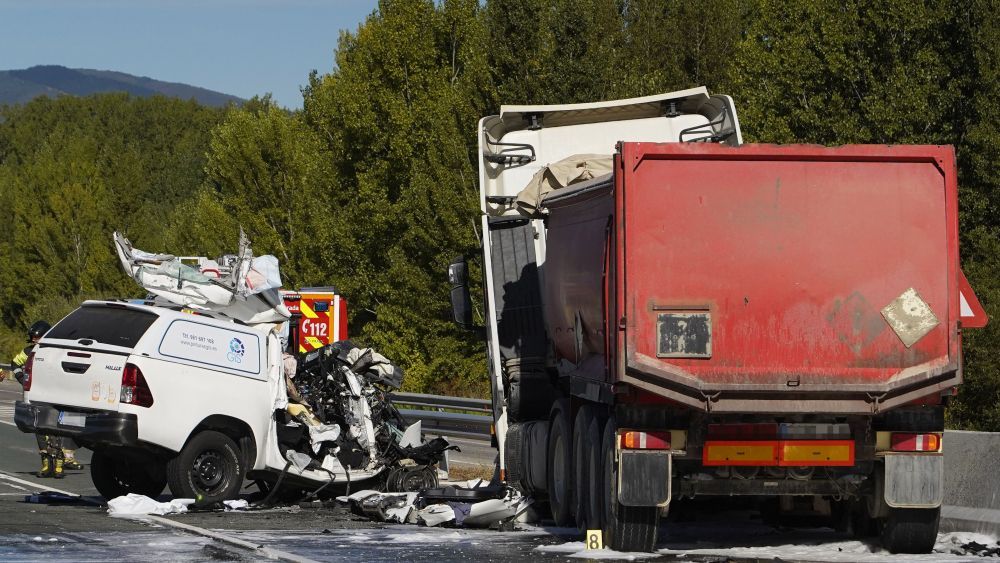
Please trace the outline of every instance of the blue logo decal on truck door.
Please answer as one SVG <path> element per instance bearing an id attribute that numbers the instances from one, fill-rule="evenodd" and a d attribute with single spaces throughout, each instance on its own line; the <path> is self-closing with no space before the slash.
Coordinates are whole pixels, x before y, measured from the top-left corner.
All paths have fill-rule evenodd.
<path id="1" fill-rule="evenodd" d="M 231 362 L 239 364 L 242 363 L 243 357 L 245 353 L 245 348 L 240 339 L 234 337 L 229 344 L 229 352 L 226 358 Z"/>

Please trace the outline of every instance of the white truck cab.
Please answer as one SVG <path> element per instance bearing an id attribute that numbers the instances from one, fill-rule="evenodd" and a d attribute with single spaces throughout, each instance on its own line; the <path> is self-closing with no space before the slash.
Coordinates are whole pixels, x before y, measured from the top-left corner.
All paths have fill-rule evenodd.
<path id="1" fill-rule="evenodd" d="M 132 492 L 156 497 L 167 483 L 175 496 L 210 502 L 237 497 L 245 477 L 271 480 L 283 471 L 308 482 L 361 481 L 379 474 L 381 467 L 346 469 L 339 464 L 323 470 L 291 467 L 278 447 L 276 414 L 283 412 L 287 404 L 280 339 L 269 325 L 250 326 L 225 316 L 178 306 L 114 301 L 88 301 L 54 326 L 34 348 L 25 370 L 24 399 L 16 404 L 15 421 L 21 431 L 68 436 L 94 451 L 90 470 L 97 490 L 108 499 Z"/>

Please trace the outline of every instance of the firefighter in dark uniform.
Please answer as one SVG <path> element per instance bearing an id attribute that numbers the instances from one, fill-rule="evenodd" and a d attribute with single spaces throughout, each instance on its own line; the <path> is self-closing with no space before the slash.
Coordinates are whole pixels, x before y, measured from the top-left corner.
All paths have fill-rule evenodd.
<path id="1" fill-rule="evenodd" d="M 76 461 L 74 449 L 75 445 L 70 438 L 46 435 L 36 434 L 36 438 L 41 458 L 41 466 L 38 477 L 48 477 L 63 478 L 65 469 L 80 469 L 84 467 Z M 12 362 L 15 379 L 23 385 L 24 379 L 24 367 L 35 345 L 51 327 L 46 321 L 40 320 L 31 325 L 27 333 L 29 345 L 13 358 Z"/>

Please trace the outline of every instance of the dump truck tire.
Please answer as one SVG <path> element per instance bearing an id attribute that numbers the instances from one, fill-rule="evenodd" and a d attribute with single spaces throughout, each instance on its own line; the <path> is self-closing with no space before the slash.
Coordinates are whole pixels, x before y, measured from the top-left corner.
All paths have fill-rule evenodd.
<path id="1" fill-rule="evenodd" d="M 523 493 L 526 493 L 525 488 L 522 482 L 524 478 L 526 470 L 524 466 L 523 451 L 523 444 L 525 436 L 524 428 L 522 423 L 514 423 L 509 425 L 506 434 L 504 450 L 505 476 L 507 484 L 517 489 Z"/>
<path id="2" fill-rule="evenodd" d="M 615 550 L 626 552 L 651 552 L 655 549 L 659 520 L 659 507 L 635 507 L 625 506 L 618 503 L 617 478 L 617 466 L 615 457 L 616 421 L 612 416 L 605 424 L 601 448 L 603 456 L 602 468 L 603 472 L 604 524 L 602 529 L 605 544 Z"/>
<path id="3" fill-rule="evenodd" d="M 586 530 L 587 508 L 587 501 L 592 492 L 590 488 L 590 478 L 587 463 L 586 454 L 588 449 L 594 446 L 587 443 L 587 431 L 593 417 L 592 408 L 588 405 L 583 405 L 577 411 L 573 426 L 573 442 L 572 449 L 573 463 L 574 507 L 573 512 L 577 528 Z"/>
<path id="4" fill-rule="evenodd" d="M 585 447 L 584 458 L 587 470 L 588 482 L 587 486 L 589 493 L 584 501 L 586 512 L 585 522 L 588 529 L 602 529 L 603 525 L 604 500 L 603 489 L 603 454 L 602 443 L 604 422 L 601 416 L 595 414 L 591 419 L 585 434 L 585 442 L 590 447 Z"/>
<path id="5" fill-rule="evenodd" d="M 888 517 L 883 525 L 882 534 L 882 543 L 884 548 L 894 554 L 922 554 L 931 552 L 936 542 L 940 519 L 940 508 L 924 509 L 890 508 Z"/>
<path id="6" fill-rule="evenodd" d="M 525 422 L 535 420 L 545 420 L 552 404 L 555 391 L 547 374 L 541 373 L 528 372 L 521 374 L 510 382 L 508 393 L 508 415 L 514 422 Z"/>
<path id="7" fill-rule="evenodd" d="M 569 401 L 563 398 L 556 401 L 551 411 L 548 440 L 547 463 L 547 488 L 550 508 L 555 525 L 563 527 L 574 525 L 571 508 L 573 500 L 572 433 Z"/>

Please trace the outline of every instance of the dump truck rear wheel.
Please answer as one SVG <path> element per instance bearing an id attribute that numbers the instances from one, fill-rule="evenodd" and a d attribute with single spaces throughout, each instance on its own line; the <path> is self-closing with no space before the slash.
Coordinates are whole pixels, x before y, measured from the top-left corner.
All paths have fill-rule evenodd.
<path id="1" fill-rule="evenodd" d="M 527 493 L 526 492 L 522 483 L 525 473 L 525 469 L 523 455 L 523 443 L 525 436 L 524 425 L 520 423 L 509 424 L 506 434 L 504 453 L 505 476 L 507 484 L 516 488 L 523 493 Z"/>
<path id="2" fill-rule="evenodd" d="M 940 508 L 924 509 L 890 508 L 888 517 L 883 525 L 882 534 L 882 541 L 883 547 L 892 553 L 897 554 L 901 553 L 914 554 L 930 553 L 933 549 L 937 536 L 940 518 Z"/>
<path id="3" fill-rule="evenodd" d="M 595 415 L 590 420 L 585 436 L 586 447 L 584 454 L 586 465 L 588 495 L 584 501 L 586 512 L 585 522 L 587 529 L 603 529 L 603 511 L 604 507 L 603 498 L 603 449 L 597 445 L 602 444 L 603 422 L 600 417 Z"/>
<path id="4" fill-rule="evenodd" d="M 603 456 L 603 479 L 604 517 L 603 534 L 606 545 L 617 551 L 632 551 L 651 552 L 655 548 L 659 519 L 659 507 L 633 507 L 621 505 L 618 501 L 617 479 L 618 475 L 615 452 L 616 422 L 612 416 L 605 424 L 601 449 Z"/>
<path id="5" fill-rule="evenodd" d="M 553 519 L 557 526 L 569 526 L 573 524 L 573 516 L 570 508 L 573 501 L 572 462 L 572 438 L 569 401 L 565 399 L 559 399 L 552 407 L 548 439 L 547 466 L 547 485 L 549 504 Z"/>
<path id="6" fill-rule="evenodd" d="M 594 446 L 587 443 L 587 430 L 593 418 L 592 410 L 589 405 L 583 405 L 578 409 L 573 426 L 573 445 L 572 449 L 574 474 L 573 478 L 574 494 L 574 508 L 573 512 L 577 527 L 582 530 L 586 529 L 588 497 L 591 495 L 590 484 L 591 479 L 589 475 L 586 454 L 588 449 Z"/>

